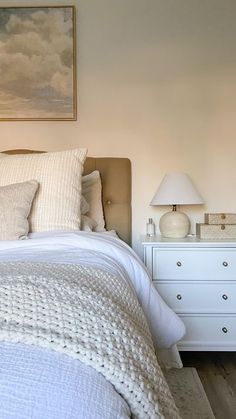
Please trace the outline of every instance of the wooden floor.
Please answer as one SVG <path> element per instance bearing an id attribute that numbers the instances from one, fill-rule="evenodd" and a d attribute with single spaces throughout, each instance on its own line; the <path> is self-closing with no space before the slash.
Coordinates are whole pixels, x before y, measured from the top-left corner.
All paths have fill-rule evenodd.
<path id="1" fill-rule="evenodd" d="M 236 419 L 236 353 L 232 352 L 181 352 L 181 358 L 185 367 L 195 367 L 201 380 L 216 419 Z"/>

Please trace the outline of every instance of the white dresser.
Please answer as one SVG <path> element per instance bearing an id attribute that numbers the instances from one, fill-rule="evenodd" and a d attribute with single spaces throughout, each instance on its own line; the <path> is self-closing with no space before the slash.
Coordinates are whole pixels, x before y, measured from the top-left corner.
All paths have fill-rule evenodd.
<path id="1" fill-rule="evenodd" d="M 226 241 L 208 241 L 190 237 L 183 239 L 166 239 L 159 236 L 152 237 L 142 236 L 142 242 L 144 249 L 144 261 L 150 272 L 155 285 L 159 293 L 170 307 L 181 317 L 186 326 L 186 335 L 178 345 L 179 350 L 192 351 L 225 351 L 236 350 L 236 240 Z"/>

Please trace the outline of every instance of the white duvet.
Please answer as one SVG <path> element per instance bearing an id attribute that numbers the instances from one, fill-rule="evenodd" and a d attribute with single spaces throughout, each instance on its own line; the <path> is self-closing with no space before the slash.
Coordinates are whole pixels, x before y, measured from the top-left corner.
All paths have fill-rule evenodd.
<path id="1" fill-rule="evenodd" d="M 180 319 L 166 304 L 162 299 L 153 285 L 149 275 L 144 265 L 139 258 L 129 246 L 112 234 L 105 233 L 71 232 L 50 233 L 37 233 L 31 234 L 29 240 L 15 241 L 0 241 L 0 261 L 17 260 L 39 261 L 86 264 L 95 267 L 105 268 L 113 273 L 118 272 L 120 276 L 125 276 L 133 286 L 139 301 L 146 315 L 152 334 L 155 346 L 159 348 L 169 348 L 181 339 L 185 332 L 185 328 L 183 323 Z"/>
<path id="2" fill-rule="evenodd" d="M 32 346 L 20 344 L 15 345 L 5 342 L 0 342 L 0 419 L 74 419 L 84 419 L 101 418 L 106 419 L 130 417 L 130 411 L 127 405 L 114 389 L 99 373 L 75 360 L 50 350 L 45 350 Z M 144 265 L 131 249 L 114 235 L 105 233 L 68 232 L 32 234 L 28 240 L 16 241 L 0 241 L 0 261 L 34 261 L 59 262 L 72 264 L 77 263 L 105 269 L 123 276 L 130 282 L 147 317 L 155 345 L 160 348 L 169 348 L 181 339 L 185 331 L 183 323 L 177 316 L 163 301 L 153 286 L 148 273 Z"/>
<path id="3" fill-rule="evenodd" d="M 68 356 L 58 352 L 24 344 L 16 344 L 5 342 L 0 343 L 0 419 L 7 419 L 127 419 L 131 417 L 130 409 L 125 401 L 105 378 L 94 369 Z"/>

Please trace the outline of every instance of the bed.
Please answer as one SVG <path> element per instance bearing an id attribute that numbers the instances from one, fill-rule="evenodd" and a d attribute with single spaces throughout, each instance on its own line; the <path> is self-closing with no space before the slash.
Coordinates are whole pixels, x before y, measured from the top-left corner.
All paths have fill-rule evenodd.
<path id="1" fill-rule="evenodd" d="M 146 418 L 159 418 L 174 419 L 180 417 L 156 358 L 154 348 L 171 348 L 184 334 L 184 324 L 161 299 L 153 287 L 147 271 L 142 262 L 129 246 L 131 238 L 131 167 L 128 159 L 86 158 L 86 150 L 51 153 L 41 154 L 30 150 L 6 151 L 0 155 L 0 200 L 8 194 L 22 200 L 21 188 L 28 188 L 28 193 L 33 195 L 30 212 L 26 210 L 29 232 L 21 232 L 18 240 L 6 239 L 12 226 L 3 229 L 4 240 L 0 240 L 0 419 L 39 419 Z M 88 175 L 99 171 L 102 181 L 102 192 L 101 205 L 105 214 L 104 227 L 101 231 L 81 230 L 77 228 L 78 194 L 80 195 L 80 209 L 81 213 L 81 194 Z M 5 204 L 4 211 L 8 215 Z M 78 189 L 77 180 L 81 185 Z"/>

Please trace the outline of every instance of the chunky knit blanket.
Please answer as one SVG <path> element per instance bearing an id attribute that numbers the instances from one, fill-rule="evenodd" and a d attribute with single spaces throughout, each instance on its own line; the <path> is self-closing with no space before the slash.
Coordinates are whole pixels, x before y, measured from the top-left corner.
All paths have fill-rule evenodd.
<path id="1" fill-rule="evenodd" d="M 0 340 L 37 345 L 62 352 L 81 361 L 94 368 L 113 384 L 116 389 L 129 404 L 133 417 L 140 418 L 153 418 L 180 419 L 167 385 L 156 359 L 151 338 L 144 315 L 130 286 L 125 280 L 103 270 L 95 268 L 55 263 L 46 264 L 42 263 L 17 263 L 0 263 Z"/>

